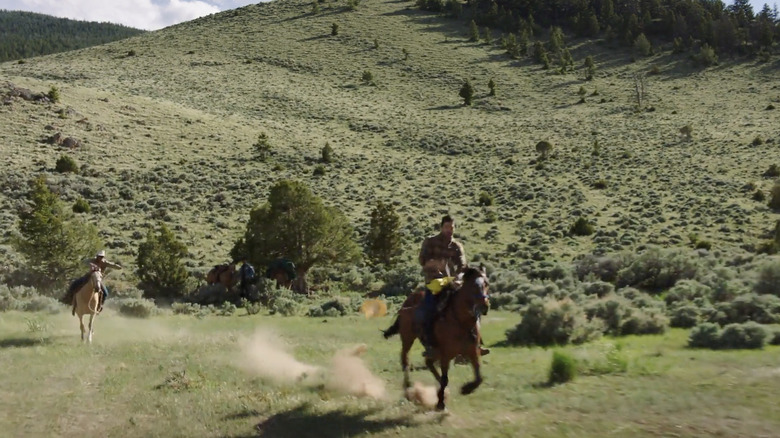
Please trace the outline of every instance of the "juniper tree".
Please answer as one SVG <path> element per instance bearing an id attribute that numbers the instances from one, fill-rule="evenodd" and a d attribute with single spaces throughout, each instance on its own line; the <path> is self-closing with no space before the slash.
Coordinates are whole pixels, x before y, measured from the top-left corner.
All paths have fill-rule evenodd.
<path id="1" fill-rule="evenodd" d="M 360 259 L 360 251 L 354 240 L 354 230 L 345 216 L 334 207 L 326 206 L 320 198 L 314 195 L 305 183 L 289 180 L 281 180 L 271 187 L 267 202 L 251 211 L 244 235 L 234 245 L 230 255 L 235 258 L 245 255 L 254 265 L 265 266 L 279 258 L 286 258 L 294 263 L 297 275 L 293 286 L 295 290 L 301 293 L 309 292 L 306 276 L 312 267 L 321 265 L 340 264 L 355 262 Z"/>
<path id="2" fill-rule="evenodd" d="M 369 231 L 366 237 L 366 252 L 370 260 L 375 264 L 382 264 L 388 266 L 395 264 L 397 258 L 401 253 L 400 219 L 392 204 L 379 201 L 371 213 Z"/>
<path id="3" fill-rule="evenodd" d="M 473 19 L 469 24 L 469 41 L 475 42 L 479 40 L 479 30 L 477 25 Z"/>
<path id="4" fill-rule="evenodd" d="M 138 277 L 141 281 L 140 286 L 146 298 L 178 298 L 183 296 L 186 292 L 189 275 L 183 263 L 183 259 L 188 255 L 187 247 L 180 241 L 176 237 L 164 223 L 160 223 L 159 228 L 149 230 L 144 241 L 139 246 L 136 260 Z"/>
<path id="5" fill-rule="evenodd" d="M 26 266 L 39 280 L 39 285 L 44 287 L 63 286 L 67 280 L 83 274 L 85 270 L 82 259 L 95 253 L 102 245 L 95 226 L 79 221 L 70 209 L 65 208 L 58 196 L 50 190 L 45 177 L 41 176 L 34 180 L 29 198 L 32 202 L 32 207 L 21 210 L 19 214 L 19 235 L 12 238 L 12 245 L 26 260 Z"/>
<path id="6" fill-rule="evenodd" d="M 333 149 L 327 141 L 321 151 L 321 161 L 325 163 L 331 163 L 333 159 L 332 155 L 333 153 Z"/>
<path id="7" fill-rule="evenodd" d="M 473 87 L 468 79 L 466 80 L 460 90 L 459 95 L 461 97 L 464 99 L 464 105 L 471 105 L 473 97 L 474 91 Z"/>

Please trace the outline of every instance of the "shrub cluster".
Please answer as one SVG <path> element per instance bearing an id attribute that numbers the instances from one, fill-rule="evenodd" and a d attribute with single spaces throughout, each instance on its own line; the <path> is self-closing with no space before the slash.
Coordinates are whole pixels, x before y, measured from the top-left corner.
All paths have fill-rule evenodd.
<path id="1" fill-rule="evenodd" d="M 534 298 L 524 312 L 521 322 L 514 328 L 506 331 L 508 343 L 519 345 L 537 345 L 546 346 L 584 343 L 600 336 L 603 329 L 602 323 L 598 320 L 588 320 L 584 310 L 570 299 L 559 300 Z"/>
<path id="2" fill-rule="evenodd" d="M 763 325 L 751 321 L 741 324 L 736 323 L 728 325 L 721 330 L 717 324 L 711 323 L 702 323 L 693 328 L 689 337 L 688 345 L 692 348 L 727 349 L 762 349 L 766 343 L 769 337 L 769 332 Z"/>
<path id="3" fill-rule="evenodd" d="M 149 318 L 157 313 L 157 309 L 153 301 L 141 298 L 124 298 L 126 299 L 117 300 L 114 304 L 121 315 L 138 318 Z"/>

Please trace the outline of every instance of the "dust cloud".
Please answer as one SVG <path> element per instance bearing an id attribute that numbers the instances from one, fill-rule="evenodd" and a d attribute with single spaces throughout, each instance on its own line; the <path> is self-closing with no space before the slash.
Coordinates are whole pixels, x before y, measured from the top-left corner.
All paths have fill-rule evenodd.
<path id="1" fill-rule="evenodd" d="M 331 366 L 327 374 L 326 388 L 359 397 L 368 397 L 376 399 L 382 399 L 386 397 L 385 385 L 384 381 L 372 374 L 360 357 L 367 349 L 365 345 L 361 345 L 356 347 L 339 351 L 331 360 Z"/>
<path id="2" fill-rule="evenodd" d="M 425 385 L 420 382 L 414 382 L 413 386 L 406 389 L 406 399 L 418 405 L 420 405 L 426 408 L 433 408 L 437 405 L 438 399 L 437 393 L 438 389 L 436 386 Z M 445 388 L 445 403 L 449 398 L 449 388 Z"/>
<path id="3" fill-rule="evenodd" d="M 242 352 L 238 367 L 249 373 L 278 383 L 297 384 L 308 387 L 323 384 L 327 390 L 355 396 L 382 399 L 386 397 L 385 382 L 372 374 L 360 356 L 367 350 L 365 344 L 336 352 L 327 366 L 320 366 L 301 362 L 289 353 L 276 334 L 266 330 L 259 330 L 250 338 L 241 343 Z"/>
<path id="4" fill-rule="evenodd" d="M 293 383 L 300 382 L 319 373 L 319 367 L 301 362 L 294 358 L 286 349 L 277 335 L 270 331 L 259 330 L 249 339 L 244 340 L 241 344 L 242 354 L 238 366 L 245 371 L 258 376 L 272 380 L 278 383 Z"/>

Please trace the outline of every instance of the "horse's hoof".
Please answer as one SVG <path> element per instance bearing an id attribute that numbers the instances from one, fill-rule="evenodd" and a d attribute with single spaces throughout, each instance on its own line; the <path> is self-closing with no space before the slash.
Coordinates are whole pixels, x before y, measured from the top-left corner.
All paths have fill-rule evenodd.
<path id="1" fill-rule="evenodd" d="M 443 413 L 444 414 L 448 413 L 448 411 L 446 407 L 443 403 L 439 403 L 441 404 L 437 404 L 436 409 L 439 413 Z"/>

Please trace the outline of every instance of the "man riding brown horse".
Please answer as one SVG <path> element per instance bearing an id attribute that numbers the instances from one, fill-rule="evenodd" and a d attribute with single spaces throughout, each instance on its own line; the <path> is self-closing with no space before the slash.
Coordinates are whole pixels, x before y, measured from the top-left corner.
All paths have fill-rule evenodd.
<path id="1" fill-rule="evenodd" d="M 425 281 L 425 291 L 423 305 L 419 307 L 418 318 L 422 320 L 422 335 L 419 339 L 425 348 L 424 356 L 429 357 L 434 356 L 435 340 L 432 334 L 434 322 L 437 316 L 437 309 L 440 299 L 440 292 L 455 279 L 448 274 L 456 276 L 467 268 L 465 253 L 462 243 L 454 239 L 455 221 L 451 216 L 445 215 L 441 220 L 439 233 L 428 237 L 423 241 L 419 256 L 419 263 L 421 264 Z M 482 355 L 488 354 L 490 350 L 482 349 Z"/>

